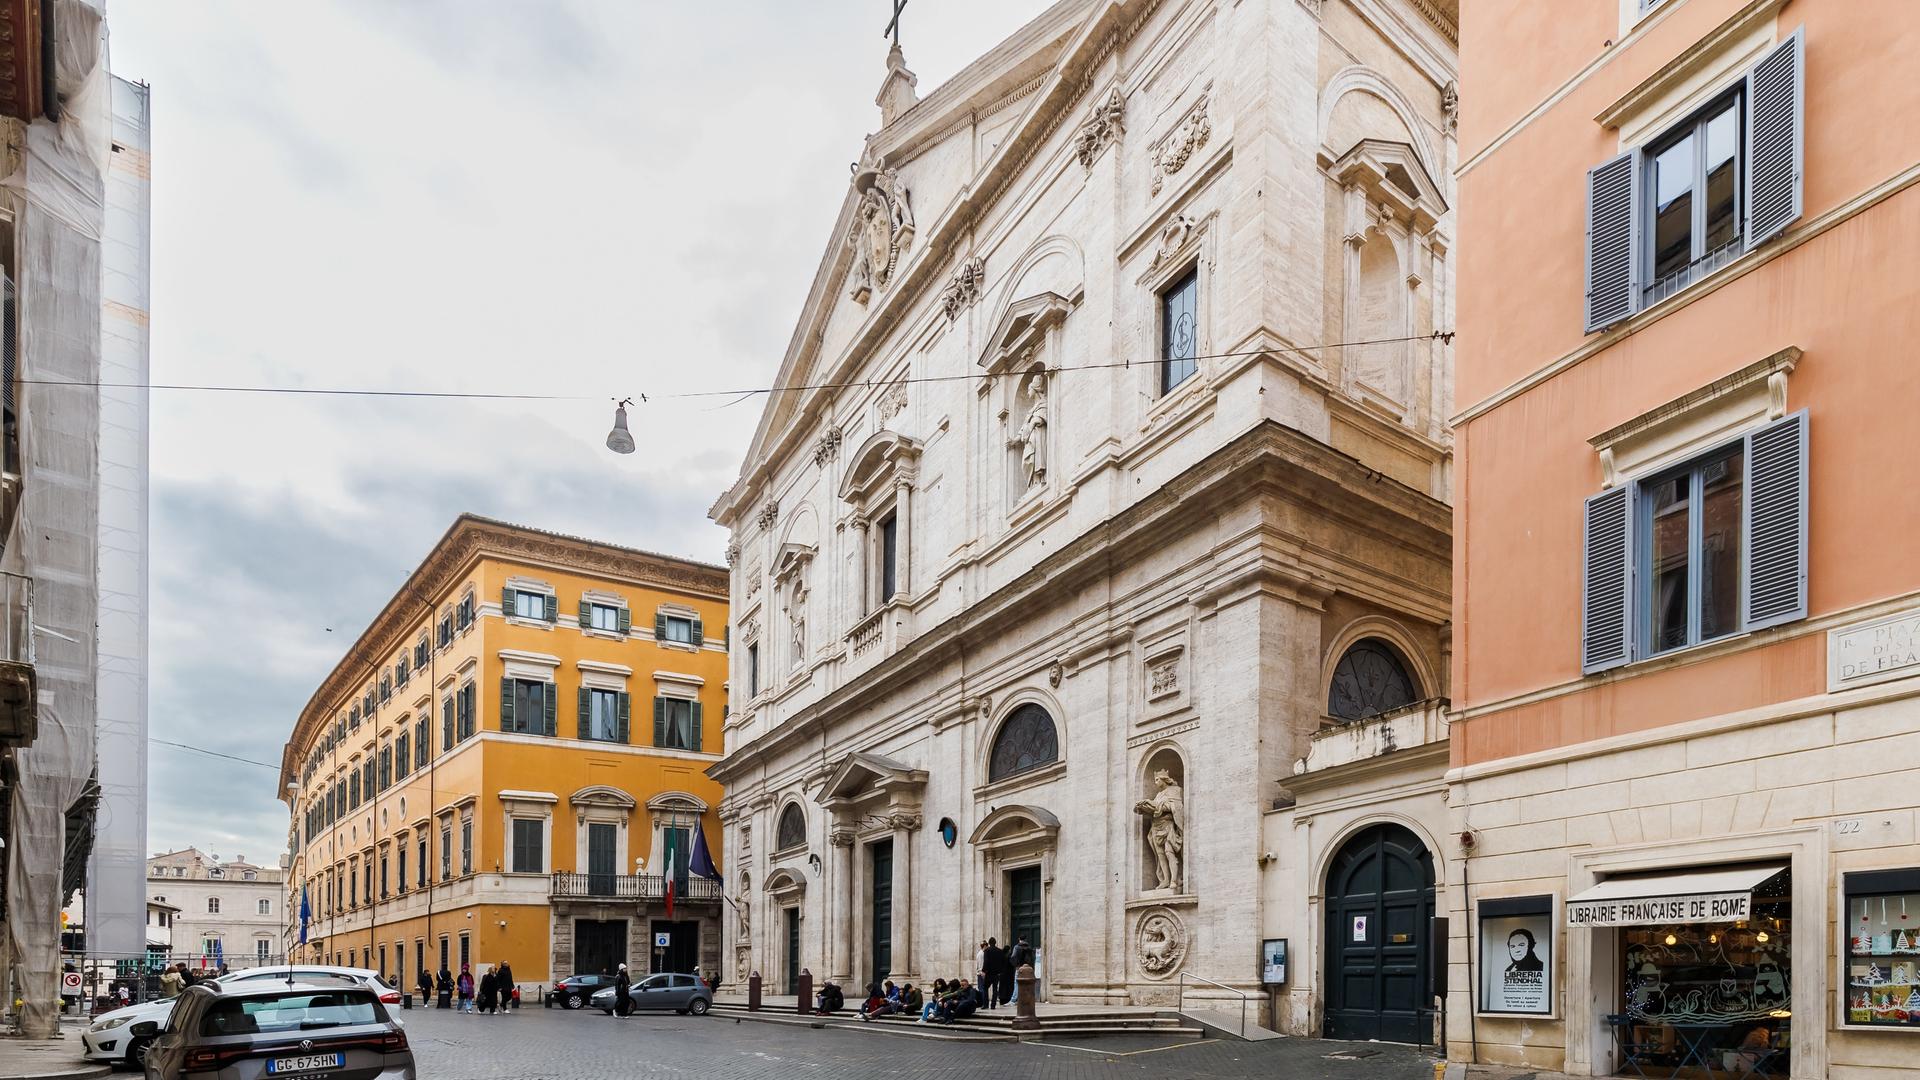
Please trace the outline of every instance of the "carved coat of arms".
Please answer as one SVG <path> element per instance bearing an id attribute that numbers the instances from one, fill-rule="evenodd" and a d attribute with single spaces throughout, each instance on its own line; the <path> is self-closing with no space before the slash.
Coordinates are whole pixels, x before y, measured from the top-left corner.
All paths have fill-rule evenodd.
<path id="1" fill-rule="evenodd" d="M 884 289 L 891 283 L 903 255 L 911 242 L 913 226 L 909 192 L 896 170 L 887 168 L 884 157 L 869 154 L 852 167 L 854 186 L 860 198 L 847 241 L 855 257 L 849 293 L 856 302 L 866 303 L 875 289 Z"/>

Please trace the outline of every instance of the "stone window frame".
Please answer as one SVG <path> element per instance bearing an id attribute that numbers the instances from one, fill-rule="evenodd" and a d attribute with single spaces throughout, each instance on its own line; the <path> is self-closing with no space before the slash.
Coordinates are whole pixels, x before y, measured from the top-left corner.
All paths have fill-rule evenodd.
<path id="1" fill-rule="evenodd" d="M 1213 386 L 1219 362 L 1208 357 L 1213 341 L 1211 330 L 1217 286 L 1215 222 L 1217 212 L 1210 211 L 1196 218 L 1168 209 L 1159 230 L 1159 246 L 1151 249 L 1148 266 L 1135 280 L 1141 316 L 1136 322 L 1142 333 L 1135 347 L 1137 354 L 1151 358 L 1151 362 L 1137 365 L 1134 388 L 1151 402 L 1141 419 L 1141 428 L 1155 427 L 1167 414 L 1195 401 L 1197 388 Z M 1170 389 L 1162 389 L 1162 346 L 1164 339 L 1164 294 L 1192 272 L 1196 279 L 1196 313 L 1195 372 Z"/>
<path id="2" fill-rule="evenodd" d="M 975 748 L 979 779 L 971 793 L 976 800 L 995 799 L 1009 793 L 1050 782 L 1063 776 L 1069 765 L 1069 751 L 1064 707 L 1055 696 L 1036 687 L 1025 687 L 1013 691 L 995 703 L 990 719 L 981 726 L 981 733 Z M 988 780 L 991 755 L 1000 733 L 1016 711 L 1026 704 L 1036 704 L 1043 708 L 1055 727 L 1056 755 L 1055 761 L 996 780 Z"/>
<path id="3" fill-rule="evenodd" d="M 554 806 L 559 802 L 558 796 L 551 792 L 510 789 L 502 789 L 497 795 L 501 808 L 501 817 L 504 843 L 502 872 L 510 875 L 527 876 L 547 876 L 553 869 L 552 819 Z M 535 820 L 542 824 L 541 866 L 537 870 L 523 871 L 514 868 L 513 855 L 514 823 L 519 820 Z"/>
<path id="4" fill-rule="evenodd" d="M 785 847 L 775 847 L 769 854 L 769 860 L 778 862 L 805 854 L 811 847 L 811 831 L 812 823 L 805 809 L 805 800 L 796 792 L 781 800 L 773 816 L 772 839 L 777 846 L 779 838 L 780 824 L 790 808 L 796 809 L 802 819 L 801 843 Z"/>
<path id="5" fill-rule="evenodd" d="M 882 610 L 907 603 L 914 594 L 912 572 L 915 529 L 911 495 L 918 482 L 919 463 L 924 449 L 920 441 L 885 428 L 875 432 L 852 454 L 838 494 L 841 501 L 851 508 L 846 522 L 860 534 L 856 541 L 858 556 L 855 629 Z M 884 601 L 880 599 L 883 548 L 877 525 L 890 514 L 895 517 L 895 593 Z"/>

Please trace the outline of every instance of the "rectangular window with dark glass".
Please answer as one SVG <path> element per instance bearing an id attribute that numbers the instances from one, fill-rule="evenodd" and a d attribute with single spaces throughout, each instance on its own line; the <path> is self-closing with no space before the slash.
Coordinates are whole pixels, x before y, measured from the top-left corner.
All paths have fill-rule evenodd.
<path id="1" fill-rule="evenodd" d="M 428 883 L 429 841 L 423 832 L 418 842 L 417 853 L 417 885 L 424 888 Z"/>
<path id="2" fill-rule="evenodd" d="M 463 819 L 461 825 L 461 872 L 463 876 L 473 873 L 473 824 L 471 819 Z"/>
<path id="3" fill-rule="evenodd" d="M 1642 630 L 1647 648 L 1642 655 L 1652 655 L 1723 637 L 1740 629 L 1740 582 L 1744 473 L 1744 444 L 1737 444 L 1639 485 L 1641 533 L 1642 594 L 1647 612 Z"/>
<path id="4" fill-rule="evenodd" d="M 457 736 L 461 741 L 471 737 L 476 733 L 477 701 L 477 689 L 475 684 L 469 683 L 460 688 L 457 697 L 457 713 L 458 727 Z"/>
<path id="5" fill-rule="evenodd" d="M 756 642 L 748 646 L 746 654 L 748 693 L 749 698 L 759 693 L 759 644 Z"/>
<path id="6" fill-rule="evenodd" d="M 513 818 L 512 823 L 512 872 L 535 874 L 544 872 L 543 831 L 545 823 L 536 819 Z"/>
<path id="7" fill-rule="evenodd" d="M 614 690 L 594 688 L 587 691 L 586 725 L 580 734 L 581 738 L 602 741 L 626 741 L 626 735 L 622 721 L 622 693 Z"/>
<path id="8" fill-rule="evenodd" d="M 501 730 L 527 734 L 542 734 L 546 731 L 544 718 L 548 708 L 548 697 L 554 688 L 548 683 L 515 678 L 512 682 L 512 697 L 510 709 L 503 710 Z"/>
<path id="9" fill-rule="evenodd" d="M 1741 217 L 1738 205 L 1743 141 L 1741 95 L 1724 98 L 1653 145 L 1646 152 L 1646 184 L 1652 218 L 1648 228 L 1651 239 L 1648 303 L 1659 300 L 1733 258 L 1741 249 Z"/>
<path id="10" fill-rule="evenodd" d="M 1190 271 L 1161 294 L 1161 372 L 1160 389 L 1163 394 L 1171 391 L 1197 371 L 1197 269 Z"/>
<path id="11" fill-rule="evenodd" d="M 896 514 L 889 513 L 879 524 L 880 586 L 880 602 L 885 603 L 891 600 L 897 591 L 898 522 Z"/>
<path id="12" fill-rule="evenodd" d="M 687 699 L 661 697 L 656 699 L 657 712 L 656 745 L 661 747 L 688 750 L 700 750 L 700 738 L 697 730 L 694 703 Z"/>

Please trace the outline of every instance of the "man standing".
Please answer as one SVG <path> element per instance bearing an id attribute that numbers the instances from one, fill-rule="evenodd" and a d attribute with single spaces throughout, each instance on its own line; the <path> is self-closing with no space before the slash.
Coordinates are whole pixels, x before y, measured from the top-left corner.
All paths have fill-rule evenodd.
<path id="1" fill-rule="evenodd" d="M 1020 968 L 1032 965 L 1035 960 L 1035 952 L 1025 937 L 1021 936 L 1010 952 L 1007 964 L 1007 972 L 1004 981 L 1009 991 L 1005 1000 L 1012 1001 L 1016 992 L 1014 987 L 1015 977 Z"/>
<path id="2" fill-rule="evenodd" d="M 619 967 L 614 981 L 615 999 L 615 1012 L 618 1017 L 625 1018 L 629 1015 L 631 1007 L 630 987 L 631 983 L 626 964 L 622 963 Z"/>
<path id="3" fill-rule="evenodd" d="M 997 939 L 989 937 L 983 962 L 989 988 L 989 1007 L 996 1007 L 1010 1000 L 1013 984 L 1013 975 L 1006 950 L 997 945 Z"/>

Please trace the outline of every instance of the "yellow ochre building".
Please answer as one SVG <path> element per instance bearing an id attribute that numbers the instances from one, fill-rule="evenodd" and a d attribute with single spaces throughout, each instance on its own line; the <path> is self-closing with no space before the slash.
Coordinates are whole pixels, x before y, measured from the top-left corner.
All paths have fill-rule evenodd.
<path id="1" fill-rule="evenodd" d="M 283 750 L 279 792 L 290 808 L 289 934 L 295 959 L 371 967 L 412 989 L 420 973 L 470 962 L 476 975 L 505 961 L 523 988 L 574 973 L 610 972 L 623 961 L 635 970 L 718 971 L 722 897 L 718 882 L 688 873 L 696 827 L 717 859 L 720 788 L 704 771 L 719 758 L 726 697 L 726 568 L 462 515 L 318 688 Z M 298 945 L 302 896 L 308 910 L 306 945 Z"/>

